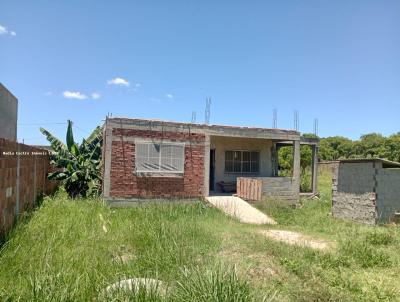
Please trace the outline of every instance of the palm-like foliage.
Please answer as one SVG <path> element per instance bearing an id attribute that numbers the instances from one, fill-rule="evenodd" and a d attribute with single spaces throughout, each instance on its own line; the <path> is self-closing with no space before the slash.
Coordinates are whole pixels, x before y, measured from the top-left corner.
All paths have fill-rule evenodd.
<path id="1" fill-rule="evenodd" d="M 101 183 L 101 155 L 102 133 L 102 128 L 98 126 L 91 134 L 88 138 L 84 139 L 79 146 L 74 140 L 72 128 L 72 122 L 68 119 L 68 125 L 65 144 L 46 130 L 42 128 L 39 129 L 46 137 L 50 143 L 53 150 L 51 157 L 51 162 L 58 170 L 48 175 L 49 179 L 62 181 L 65 188 L 70 197 L 74 198 L 79 196 L 84 197 L 92 195 L 96 195 L 100 193 Z"/>

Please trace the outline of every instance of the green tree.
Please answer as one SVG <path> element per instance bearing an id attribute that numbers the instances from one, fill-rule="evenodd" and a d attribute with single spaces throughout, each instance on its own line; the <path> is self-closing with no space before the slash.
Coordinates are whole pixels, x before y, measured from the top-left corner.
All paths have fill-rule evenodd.
<path id="1" fill-rule="evenodd" d="M 74 198 L 79 196 L 84 197 L 91 195 L 96 195 L 100 193 L 101 183 L 101 158 L 102 130 L 99 126 L 95 129 L 87 139 L 83 139 L 82 143 L 79 146 L 74 140 L 72 128 L 72 123 L 69 119 L 66 136 L 66 145 L 47 130 L 40 128 L 40 130 L 46 137 L 50 143 L 53 150 L 51 157 L 51 163 L 56 167 L 56 171 L 48 175 L 49 179 L 61 181 L 70 197 Z"/>
<path id="2" fill-rule="evenodd" d="M 333 137 L 329 137 L 321 139 L 319 144 L 319 148 L 318 157 L 322 160 L 334 160 L 343 159 L 351 157 L 354 152 L 353 147 L 353 143 L 350 139 L 340 136 L 335 136 Z"/>
<path id="3" fill-rule="evenodd" d="M 356 142 L 354 146 L 355 152 L 359 157 L 370 158 L 381 157 L 385 157 L 385 137 L 378 133 L 369 133 L 371 134 L 366 134 L 361 136 L 359 141 Z"/>
<path id="4" fill-rule="evenodd" d="M 383 157 L 389 160 L 400 162 L 400 132 L 397 133 L 392 135 L 388 137 L 385 141 L 384 151 L 385 153 Z"/>

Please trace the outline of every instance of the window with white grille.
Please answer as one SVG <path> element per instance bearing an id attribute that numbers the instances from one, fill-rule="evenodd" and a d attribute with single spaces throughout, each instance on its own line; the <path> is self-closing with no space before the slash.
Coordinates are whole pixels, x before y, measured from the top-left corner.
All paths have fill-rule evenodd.
<path id="1" fill-rule="evenodd" d="M 240 151 L 225 151 L 225 173 L 259 173 L 260 169 L 260 153 L 257 151 L 244 151 L 238 150 Z"/>
<path id="2" fill-rule="evenodd" d="M 184 151 L 185 147 L 184 143 L 162 142 L 163 143 L 145 142 L 136 142 L 135 146 L 136 150 L 136 155 L 135 159 L 136 167 L 136 172 L 158 173 L 184 173 Z"/>

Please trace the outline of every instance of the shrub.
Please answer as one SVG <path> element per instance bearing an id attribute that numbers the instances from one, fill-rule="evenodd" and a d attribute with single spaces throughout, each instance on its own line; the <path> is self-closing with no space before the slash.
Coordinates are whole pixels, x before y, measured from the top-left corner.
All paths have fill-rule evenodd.
<path id="1" fill-rule="evenodd" d="M 212 301 L 225 302 L 247 301 L 251 300 L 250 286 L 249 286 L 248 282 L 240 280 L 234 268 L 223 270 L 221 266 L 217 266 L 212 269 L 203 269 L 196 267 L 190 270 L 186 269 L 182 271 L 182 280 L 178 281 L 176 290 L 173 297 L 173 301 L 182 302 L 190 301 L 195 302 L 207 302 Z"/>
<path id="2" fill-rule="evenodd" d="M 394 240 L 394 238 L 391 234 L 379 232 L 373 231 L 375 232 L 370 233 L 366 235 L 366 241 L 371 244 L 374 245 L 387 245 L 391 244 Z"/>

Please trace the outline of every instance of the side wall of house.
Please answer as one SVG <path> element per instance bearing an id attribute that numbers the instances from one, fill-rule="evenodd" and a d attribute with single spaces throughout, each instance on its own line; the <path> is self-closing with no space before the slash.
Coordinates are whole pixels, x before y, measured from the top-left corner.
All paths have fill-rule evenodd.
<path id="1" fill-rule="evenodd" d="M 0 138 L 4 138 L 13 141 L 17 141 L 17 119 L 18 105 L 18 101 L 0 82 Z"/>
<path id="2" fill-rule="evenodd" d="M 375 224 L 377 215 L 376 204 L 376 195 L 375 191 L 376 181 L 375 173 L 380 163 L 368 162 L 363 163 L 340 163 L 334 174 L 332 192 L 332 213 L 333 217 L 351 220 L 368 224 Z"/>
<path id="3" fill-rule="evenodd" d="M 203 196 L 204 191 L 205 155 L 205 146 L 206 138 L 204 134 L 186 132 L 158 131 L 151 130 L 114 128 L 106 143 L 111 145 L 109 177 L 109 196 L 105 196 L 106 199 L 124 199 L 168 197 L 166 198 L 180 197 L 190 198 Z M 155 141 L 172 141 L 185 143 L 185 151 L 184 174 L 171 176 L 142 176 L 135 173 L 135 140 L 139 139 L 152 139 Z M 104 173 L 107 174 L 107 166 Z"/>
<path id="4" fill-rule="evenodd" d="M 237 177 L 244 177 L 248 176 L 261 177 L 270 177 L 273 173 L 272 168 L 271 153 L 272 141 L 263 139 L 236 138 L 230 137 L 222 137 L 212 136 L 210 140 L 210 148 L 215 150 L 215 182 L 226 181 L 236 181 Z M 247 174 L 225 173 L 225 151 L 229 151 L 232 150 L 237 150 L 260 151 L 260 173 L 256 174 Z"/>
<path id="5" fill-rule="evenodd" d="M 395 213 L 400 211 L 400 169 L 390 169 L 386 168 L 384 169 L 378 169 L 376 177 L 377 183 L 376 191 L 377 195 L 377 201 L 378 221 L 384 223 L 390 222 L 392 220 Z"/>

